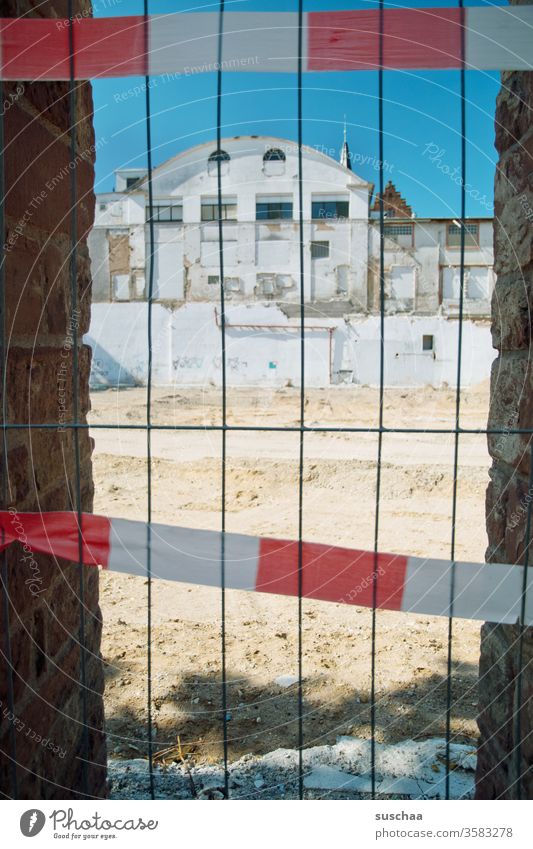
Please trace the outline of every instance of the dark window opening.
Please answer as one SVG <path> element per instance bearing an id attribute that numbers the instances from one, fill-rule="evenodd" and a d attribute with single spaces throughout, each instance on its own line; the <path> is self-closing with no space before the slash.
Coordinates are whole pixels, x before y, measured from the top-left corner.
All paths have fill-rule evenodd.
<path id="1" fill-rule="evenodd" d="M 269 220 L 292 219 L 293 215 L 293 205 L 292 201 L 274 201 L 270 202 L 256 202 L 256 220 Z"/>
<path id="2" fill-rule="evenodd" d="M 152 207 L 152 221 L 157 222 L 183 222 L 183 208 L 181 204 L 157 204 Z M 150 209 L 148 206 L 147 211 L 147 221 L 150 221 Z"/>
<path id="3" fill-rule="evenodd" d="M 314 220 L 327 219 L 344 219 L 349 217 L 349 200 L 329 201 L 319 201 L 312 201 L 312 217 Z"/>
<path id="4" fill-rule="evenodd" d="M 422 347 L 423 351 L 434 351 L 434 335 L 423 335 L 422 340 Z"/>
<path id="5" fill-rule="evenodd" d="M 217 150 L 210 154 L 208 161 L 209 163 L 218 162 L 230 162 L 230 155 L 226 151 L 222 150 Z"/>
<path id="6" fill-rule="evenodd" d="M 207 168 L 209 176 L 217 176 L 220 170 L 220 175 L 227 175 L 229 172 L 230 156 L 225 150 L 217 150 L 212 152 L 208 159 L 208 164 Z"/>
<path id="7" fill-rule="evenodd" d="M 283 151 L 277 148 L 273 148 L 268 150 L 264 155 L 263 162 L 276 161 L 286 162 L 286 157 Z"/>

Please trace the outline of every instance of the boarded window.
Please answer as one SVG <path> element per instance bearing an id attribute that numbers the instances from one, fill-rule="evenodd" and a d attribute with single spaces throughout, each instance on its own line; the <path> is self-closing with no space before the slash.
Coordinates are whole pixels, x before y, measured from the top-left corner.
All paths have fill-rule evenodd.
<path id="1" fill-rule="evenodd" d="M 487 267 L 471 267 L 468 272 L 467 285 L 467 298 L 475 300 L 489 299 L 489 271 Z"/>
<path id="2" fill-rule="evenodd" d="M 224 277 L 224 287 L 227 292 L 241 292 L 241 283 L 240 278 L 234 277 Z M 208 275 L 207 281 L 209 285 L 220 285 L 220 275 Z"/>
<path id="3" fill-rule="evenodd" d="M 267 150 L 263 158 L 263 171 L 266 176 L 276 176 L 283 175 L 285 171 L 286 158 L 284 152 L 278 148 L 272 148 Z"/>
<path id="4" fill-rule="evenodd" d="M 455 300 L 459 299 L 460 291 L 460 272 L 458 267 L 448 267 L 443 269 L 443 300 Z"/>
<path id="5" fill-rule="evenodd" d="M 490 296 L 490 277 L 488 267 L 482 266 L 471 266 L 464 269 L 464 286 L 465 298 L 473 300 L 487 300 Z M 443 269 L 443 300 L 459 300 L 460 296 L 460 266 L 454 266 Z"/>
<path id="6" fill-rule="evenodd" d="M 415 290 L 414 279 L 415 281 L 414 268 L 411 266 L 393 266 L 390 273 L 391 283 L 391 298 L 398 300 L 414 300 Z"/>
<path id="7" fill-rule="evenodd" d="M 318 259 L 325 258 L 329 257 L 329 241 L 311 241 L 311 259 Z"/>
<path id="8" fill-rule="evenodd" d="M 222 176 L 229 174 L 230 156 L 225 150 L 214 150 L 208 158 L 208 174 L 211 176 L 217 176 L 219 171 L 219 162 L 220 164 L 220 172 Z"/>

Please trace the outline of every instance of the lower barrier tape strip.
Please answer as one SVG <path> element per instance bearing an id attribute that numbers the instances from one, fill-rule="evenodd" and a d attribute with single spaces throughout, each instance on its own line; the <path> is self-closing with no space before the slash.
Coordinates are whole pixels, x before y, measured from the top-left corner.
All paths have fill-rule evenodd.
<path id="1" fill-rule="evenodd" d="M 302 543 L 302 594 L 304 598 L 372 607 L 376 582 L 376 607 L 387 610 L 515 624 L 521 616 L 524 567 L 519 565 L 469 563 L 373 552 L 307 542 Z M 11 510 L 0 511 L 1 551 L 15 541 L 22 545 L 26 558 L 37 552 L 76 562 L 79 556 L 79 534 L 82 530 L 82 564 L 134 575 L 146 576 L 148 538 L 147 523 L 121 519 L 112 519 L 92 514 L 82 514 L 80 530 L 77 514 L 72 512 L 22 513 Z M 225 588 L 298 596 L 298 569 L 299 547 L 298 542 L 225 533 Z M 152 523 L 150 537 L 152 574 L 154 578 L 220 588 L 221 566 L 221 533 Z M 533 625 L 532 576 L 527 587 L 524 624 Z"/>

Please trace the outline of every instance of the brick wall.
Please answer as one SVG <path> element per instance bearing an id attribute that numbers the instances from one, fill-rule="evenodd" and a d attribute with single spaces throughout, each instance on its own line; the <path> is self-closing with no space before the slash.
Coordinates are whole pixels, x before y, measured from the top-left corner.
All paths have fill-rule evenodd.
<path id="1" fill-rule="evenodd" d="M 500 157 L 495 182 L 495 266 L 497 280 L 493 301 L 493 338 L 499 354 L 492 370 L 489 428 L 533 427 L 533 374 L 531 358 L 533 289 L 533 72 L 504 73 L 496 111 L 496 145 Z M 521 706 L 523 742 L 519 766 L 517 762 L 516 716 L 518 707 L 519 629 L 515 627 L 486 623 L 482 629 L 480 673 L 480 744 L 477 779 L 477 797 L 482 798 L 516 798 L 520 791 L 523 798 L 533 798 L 533 629 L 526 630 L 523 645 L 523 662 L 526 672 L 523 676 Z M 527 510 L 533 492 L 529 496 L 531 451 L 530 437 L 504 434 L 489 437 L 489 448 L 493 461 L 487 497 L 488 561 L 512 563 L 524 561 Z M 533 554 L 530 550 L 529 561 L 533 570 Z"/>
<path id="2" fill-rule="evenodd" d="M 69 280 L 70 227 L 69 110 L 67 83 L 5 83 L 4 88 L 6 239 L 7 409 L 9 422 L 55 423 L 70 419 L 72 399 L 72 325 L 77 322 L 80 339 L 89 326 L 91 282 L 86 236 L 94 215 L 93 173 L 94 145 L 91 86 L 84 83 L 77 88 L 77 127 L 78 313 L 74 313 Z M 81 669 L 78 633 L 80 622 L 79 567 L 31 553 L 18 544 L 7 553 L 9 622 L 1 609 L 0 740 L 0 793 L 9 797 L 14 795 L 12 767 L 13 740 L 16 748 L 16 773 L 19 798 L 72 798 L 84 792 L 98 796 L 105 794 L 105 740 L 103 732 L 103 673 L 99 654 L 101 623 L 98 601 L 98 574 L 88 570 L 83 577 L 86 609 L 86 701 L 89 729 L 88 762 L 84 786 Z M 67 429 L 8 431 L 7 504 L 21 511 L 76 509 L 74 434 Z M 62 17 L 67 14 L 67 2 L 34 3 L 30 0 L 3 0 L 4 16 L 32 15 Z M 92 509 L 91 441 L 86 430 L 79 431 L 82 509 Z M 84 421 L 88 406 L 89 349 L 79 345 L 79 394 L 80 420 Z M 8 713 L 6 626 L 9 630 L 14 674 L 15 716 Z M 74 12 L 90 9 L 85 0 L 74 0 Z"/>

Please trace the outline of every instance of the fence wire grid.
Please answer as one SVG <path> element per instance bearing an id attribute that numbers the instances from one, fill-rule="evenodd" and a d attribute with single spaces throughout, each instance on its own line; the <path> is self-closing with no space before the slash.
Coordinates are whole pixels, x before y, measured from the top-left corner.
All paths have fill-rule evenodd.
<path id="1" fill-rule="evenodd" d="M 298 0 L 298 55 L 296 111 L 298 159 L 299 318 L 300 364 L 299 421 L 297 425 L 260 425 L 229 423 L 227 403 L 228 383 L 227 367 L 222 170 L 222 158 L 217 155 L 218 246 L 220 327 L 221 333 L 221 424 L 163 424 L 152 421 L 153 361 L 153 317 L 155 256 L 152 123 L 150 74 L 145 75 L 145 128 L 146 140 L 149 244 L 147 300 L 148 318 L 147 346 L 148 358 L 145 424 L 88 422 L 79 421 L 78 323 L 73 325 L 72 420 L 63 426 L 72 432 L 76 475 L 71 507 L 78 517 L 79 571 L 79 643 L 81 647 L 79 680 L 84 732 L 83 793 L 89 797 L 87 766 L 90 760 L 87 714 L 87 674 L 86 617 L 82 557 L 83 540 L 79 434 L 81 429 L 143 431 L 146 436 L 147 558 L 146 648 L 147 670 L 147 722 L 150 798 L 157 799 L 154 765 L 154 734 L 152 680 L 153 622 L 153 580 L 150 542 L 153 498 L 152 479 L 153 464 L 152 433 L 156 431 L 205 431 L 220 435 L 220 528 L 221 532 L 220 579 L 221 726 L 223 743 L 224 797 L 230 799 L 229 770 L 228 689 L 225 550 L 227 502 L 227 439 L 232 432 L 294 433 L 298 435 L 298 553 L 297 658 L 298 796 L 303 800 L 305 774 L 303 615 L 302 603 L 305 436 L 311 433 L 376 434 L 377 442 L 375 473 L 374 571 L 371 577 L 373 598 L 371 626 L 370 754 L 371 796 L 377 798 L 376 744 L 377 604 L 383 452 L 383 437 L 387 434 L 429 434 L 453 436 L 453 484 L 451 510 L 450 557 L 452 564 L 452 585 L 447 633 L 446 670 L 446 799 L 450 798 L 451 753 L 453 706 L 453 615 L 460 439 L 462 435 L 533 434 L 533 428 L 474 428 L 461 426 L 461 378 L 465 285 L 467 146 L 465 32 L 462 27 L 462 66 L 457 73 L 460 110 L 459 120 L 461 185 L 458 194 L 457 221 L 460 225 L 460 278 L 454 427 L 392 427 L 385 424 L 384 415 L 386 315 L 385 304 L 385 246 L 384 172 L 385 154 L 384 77 L 383 57 L 385 1 L 379 0 L 379 67 L 377 71 L 379 239 L 379 405 L 377 426 L 335 426 L 308 424 L 305 419 L 306 378 L 304 265 L 305 261 L 303 196 L 306 177 L 303 165 L 303 28 L 304 0 Z M 78 305 L 77 267 L 78 249 L 77 209 L 78 205 L 76 139 L 78 84 L 74 76 L 73 1 L 68 0 L 70 77 L 68 98 L 70 117 L 70 294 L 73 311 Z M 7 389 L 6 280 L 4 251 L 0 268 L 1 301 L 0 344 L 3 367 L 2 428 L 2 495 L 4 506 L 9 502 L 8 457 L 9 435 L 12 431 L 57 429 L 59 423 L 13 422 L 8 421 Z M 519 641 L 519 669 L 517 679 L 515 780 L 519 799 L 522 791 L 521 760 L 525 617 L 532 507 L 532 499 L 528 502 Z M 218 0 L 218 69 L 216 73 L 216 150 L 222 151 L 224 76 L 223 60 L 225 0 Z M 0 240 L 5 247 L 5 211 L 4 113 L 0 118 Z M 13 656 L 9 630 L 6 626 L 4 652 L 8 674 L 8 709 L 15 713 Z M 4 550 L 1 569 L 3 622 L 9 623 L 10 603 L 6 554 Z M 18 799 L 16 733 L 10 729 L 12 798 Z M 149 2 L 143 0 L 143 14 L 148 34 Z M 530 484 L 533 491 L 533 459 L 530 463 Z M 3 84 L 0 80 L 0 103 L 3 99 Z M 463 0 L 457 4 L 464 15 Z"/>

